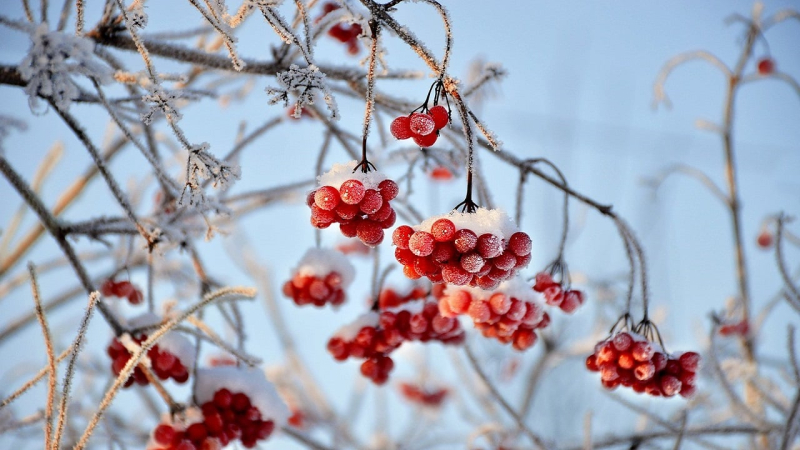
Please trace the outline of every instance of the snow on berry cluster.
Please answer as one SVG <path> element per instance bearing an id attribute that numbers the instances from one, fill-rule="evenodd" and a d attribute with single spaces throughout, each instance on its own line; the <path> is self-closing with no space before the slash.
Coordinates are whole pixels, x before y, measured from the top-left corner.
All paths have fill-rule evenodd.
<path id="1" fill-rule="evenodd" d="M 198 370 L 195 396 L 201 408 L 190 408 L 183 422 L 166 422 L 158 425 L 154 430 L 148 450 L 194 450 L 219 449 L 238 440 L 244 448 L 254 448 L 259 442 L 267 439 L 278 425 L 285 423 L 290 414 L 288 409 L 262 372 L 256 369 L 240 369 L 233 366 Z"/>
<path id="2" fill-rule="evenodd" d="M 380 312 L 371 311 L 359 317 L 356 321 L 339 329 L 329 341 L 327 348 L 336 360 L 343 361 L 351 357 L 365 360 L 361 363 L 361 373 L 378 385 L 386 382 L 394 364 L 389 354 L 398 348 L 405 341 L 417 341 L 426 342 L 434 340 L 446 344 L 455 345 L 463 343 L 465 337 L 463 329 L 455 318 L 449 318 L 441 315 L 436 301 L 417 300 L 404 303 L 397 307 Z"/>
<path id="3" fill-rule="evenodd" d="M 312 304 L 319 307 L 329 304 L 336 306 L 342 305 L 346 298 L 345 290 L 352 282 L 355 275 L 355 269 L 346 257 L 339 252 L 334 250 L 321 248 L 310 248 L 303 256 L 297 266 L 292 272 L 292 279 L 283 284 L 283 293 L 287 298 L 292 298 L 298 306 Z"/>
<path id="4" fill-rule="evenodd" d="M 549 305 L 559 307 L 562 311 L 569 314 L 573 312 L 585 302 L 585 294 L 579 290 L 565 289 L 563 285 L 554 281 L 550 273 L 546 272 L 541 272 L 536 275 L 533 289 L 537 292 L 544 294 L 545 302 Z"/>
<path id="5" fill-rule="evenodd" d="M 384 238 L 384 230 L 394 225 L 396 218 L 396 214 L 390 203 L 398 194 L 398 185 L 383 174 L 375 171 L 364 173 L 354 170 L 358 162 L 352 161 L 346 164 L 335 164 L 330 171 L 318 177 L 319 188 L 308 194 L 307 203 L 311 210 L 311 225 L 322 230 L 337 222 L 342 233 L 347 237 L 357 237 L 366 245 L 373 247 L 381 243 Z"/>
<path id="6" fill-rule="evenodd" d="M 445 388 L 430 387 L 426 387 L 416 384 L 407 382 L 403 382 L 398 385 L 401 396 L 410 402 L 424 407 L 435 408 L 440 407 L 449 394 L 449 390 Z"/>
<path id="7" fill-rule="evenodd" d="M 518 230 L 504 211 L 497 209 L 491 210 L 480 208 L 474 213 L 452 212 L 446 215 L 431 217 L 415 227 L 403 225 L 396 228 L 392 236 L 396 258 L 404 267 L 404 274 L 411 279 L 426 277 L 435 283 L 445 282 L 451 284 L 476 286 L 488 290 L 495 289 L 502 281 L 512 278 L 518 269 L 527 266 L 531 259 L 531 239 L 527 234 Z"/>
<path id="8" fill-rule="evenodd" d="M 522 351 L 534 345 L 538 339 L 535 330 L 544 328 L 549 325 L 550 319 L 537 297 L 519 277 L 501 283 L 495 290 L 487 291 L 479 288 L 447 286 L 439 300 L 439 311 L 445 317 L 454 317 L 466 313 L 473 321 L 475 327 L 486 337 L 496 339 L 504 344 L 511 343 L 516 350 Z"/>
<path id="9" fill-rule="evenodd" d="M 356 23 L 350 24 L 339 22 L 326 31 L 329 36 L 342 43 L 347 45 L 347 50 L 350 55 L 355 55 L 359 53 L 358 37 L 362 34 L 362 28 L 360 24 Z M 322 15 L 317 20 L 317 22 L 321 21 L 323 17 L 340 8 L 336 3 L 328 2 L 323 5 Z"/>
<path id="10" fill-rule="evenodd" d="M 677 394 L 688 398 L 695 393 L 696 374 L 701 357 L 696 352 L 690 352 L 668 355 L 656 344 L 649 341 L 637 333 L 622 331 L 596 345 L 594 353 L 587 358 L 586 365 L 590 371 L 600 372 L 603 386 L 611 390 L 621 385 L 632 388 L 635 392 L 658 396 L 671 397 Z"/>
<path id="11" fill-rule="evenodd" d="M 450 119 L 447 109 L 440 104 L 429 109 L 428 112 L 416 112 L 406 116 L 400 116 L 393 120 L 390 126 L 390 132 L 396 139 L 401 140 L 412 138 L 416 144 L 423 148 L 432 146 L 436 141 L 439 134 L 439 130 L 445 127 L 449 123 Z"/>
<path id="12" fill-rule="evenodd" d="M 102 284 L 100 291 L 103 296 L 125 298 L 133 305 L 137 305 L 143 302 L 144 297 L 141 291 L 129 281 L 119 281 L 119 282 L 109 279 Z"/>

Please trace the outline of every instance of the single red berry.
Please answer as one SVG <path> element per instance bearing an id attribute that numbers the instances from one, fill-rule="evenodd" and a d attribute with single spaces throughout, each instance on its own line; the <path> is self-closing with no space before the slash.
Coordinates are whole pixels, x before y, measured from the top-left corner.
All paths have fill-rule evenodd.
<path id="1" fill-rule="evenodd" d="M 442 277 L 445 282 L 459 286 L 468 284 L 472 280 L 472 275 L 466 271 L 457 263 L 450 263 L 442 267 Z"/>
<path id="2" fill-rule="evenodd" d="M 378 184 L 378 189 L 382 198 L 386 203 L 396 198 L 399 192 L 399 187 L 396 182 L 390 179 L 385 179 Z"/>
<path id="3" fill-rule="evenodd" d="M 201 422 L 199 423 L 195 423 L 186 428 L 186 435 L 189 439 L 195 443 L 198 443 L 204 440 L 208 436 L 208 431 L 205 425 Z"/>
<path id="4" fill-rule="evenodd" d="M 339 218 L 343 220 L 350 220 L 357 216 L 361 213 L 359 206 L 356 204 L 350 204 L 342 202 L 337 205 L 334 211 L 336 215 Z"/>
<path id="5" fill-rule="evenodd" d="M 390 132 L 396 139 L 401 140 L 407 139 L 411 137 L 412 133 L 410 127 L 410 118 L 407 116 L 400 116 L 393 120 L 390 126 Z"/>
<path id="6" fill-rule="evenodd" d="M 660 387 L 662 392 L 665 397 L 669 397 L 673 396 L 677 394 L 681 391 L 682 384 L 679 379 L 674 376 L 670 375 L 663 375 L 660 380 Z"/>
<path id="7" fill-rule="evenodd" d="M 453 240 L 456 230 L 454 223 L 451 220 L 444 218 L 436 220 L 431 227 L 431 233 L 436 241 L 437 242 L 444 242 Z"/>
<path id="8" fill-rule="evenodd" d="M 231 403 L 231 407 L 234 411 L 239 412 L 244 412 L 248 410 L 251 405 L 249 397 L 243 393 L 236 393 L 232 395 Z"/>
<path id="9" fill-rule="evenodd" d="M 359 204 L 359 207 L 362 212 L 366 214 L 373 214 L 379 210 L 383 205 L 384 200 L 383 199 L 378 191 L 373 189 L 367 189 L 365 193 L 363 198 Z"/>
<path id="10" fill-rule="evenodd" d="M 409 244 L 410 237 L 414 234 L 414 229 L 407 225 L 401 225 L 395 229 L 392 235 L 392 241 L 395 246 L 399 249 L 407 249 Z"/>
<path id="11" fill-rule="evenodd" d="M 223 388 L 214 393 L 213 399 L 214 403 L 219 409 L 226 409 L 231 406 L 232 398 L 232 393 L 227 389 Z"/>
<path id="12" fill-rule="evenodd" d="M 382 242 L 384 235 L 384 231 L 378 223 L 368 220 L 362 220 L 357 227 L 357 237 L 368 246 L 375 246 Z"/>
<path id="13" fill-rule="evenodd" d="M 153 438 L 156 443 L 166 446 L 172 444 L 175 437 L 176 433 L 173 427 L 169 425 L 165 424 L 159 424 L 155 429 L 153 433 Z"/>
<path id="14" fill-rule="evenodd" d="M 456 249 L 459 253 L 468 253 L 476 247 L 478 239 L 477 235 L 471 230 L 467 229 L 460 229 L 455 233 L 453 241 Z"/>
<path id="15" fill-rule="evenodd" d="M 771 232 L 767 229 L 762 229 L 757 238 L 757 244 L 760 248 L 764 249 L 768 249 L 772 246 L 773 242 L 773 236 Z"/>
<path id="16" fill-rule="evenodd" d="M 101 286 L 100 291 L 103 296 L 115 296 L 116 288 L 116 283 L 112 280 L 109 279 L 104 282 Z"/>
<path id="17" fill-rule="evenodd" d="M 473 274 L 479 272 L 486 262 L 483 257 L 477 253 L 469 253 L 461 257 L 460 264 L 463 269 L 468 272 Z"/>
<path id="18" fill-rule="evenodd" d="M 621 351 L 625 351 L 629 349 L 633 342 L 633 338 L 626 332 L 620 332 L 615 335 L 612 340 L 614 346 L 616 350 Z"/>
<path id="19" fill-rule="evenodd" d="M 432 179 L 438 181 L 448 181 L 453 179 L 454 177 L 453 173 L 445 167 L 441 166 L 436 166 L 438 167 L 433 168 L 429 174 Z"/>
<path id="20" fill-rule="evenodd" d="M 687 371 L 696 372 L 698 368 L 700 360 L 700 355 L 695 352 L 686 352 L 679 357 L 679 361 L 683 370 Z"/>
<path id="21" fill-rule="evenodd" d="M 349 179 L 342 183 L 339 189 L 340 198 L 342 202 L 351 205 L 356 205 L 360 203 L 364 197 L 366 189 L 361 181 L 353 179 Z"/>
<path id="22" fill-rule="evenodd" d="M 508 242 L 508 247 L 515 255 L 520 256 L 525 256 L 531 253 L 532 242 L 528 234 L 523 232 L 516 232 L 510 236 Z"/>
<path id="23" fill-rule="evenodd" d="M 659 352 L 655 352 L 651 360 L 655 367 L 655 372 L 660 372 L 666 368 L 668 357 L 663 353 Z"/>
<path id="24" fill-rule="evenodd" d="M 596 372 L 600 370 L 599 366 L 597 365 L 596 356 L 593 354 L 588 356 L 585 362 L 586 368 L 591 371 Z"/>
<path id="25" fill-rule="evenodd" d="M 432 118 L 434 122 L 435 128 L 437 130 L 444 128 L 448 124 L 450 119 L 447 109 L 443 105 L 438 105 L 430 108 L 429 113 Z"/>
<path id="26" fill-rule="evenodd" d="M 416 231 L 410 236 L 408 247 L 413 254 L 417 256 L 428 256 L 433 252 L 435 239 L 432 234 L 424 231 Z"/>
<path id="27" fill-rule="evenodd" d="M 646 381 L 651 379 L 655 374 L 655 367 L 652 362 L 648 361 L 639 363 L 635 366 L 634 371 L 634 375 L 638 380 L 642 381 Z"/>
<path id="28" fill-rule="evenodd" d="M 204 422 L 208 430 L 211 435 L 217 435 L 224 430 L 224 423 L 221 415 L 217 412 L 213 412 L 209 414 L 204 414 Z"/>
<path id="29" fill-rule="evenodd" d="M 331 186 L 323 186 L 315 191 L 315 204 L 320 208 L 327 211 L 333 211 L 340 201 L 340 195 L 338 190 Z"/>
<path id="30" fill-rule="evenodd" d="M 771 58 L 765 57 L 758 61 L 757 66 L 758 73 L 761 75 L 769 75 L 773 73 L 775 69 L 775 63 Z"/>
<path id="31" fill-rule="evenodd" d="M 638 341 L 633 344 L 631 352 L 636 360 L 641 362 L 644 361 L 649 361 L 652 357 L 654 353 L 654 350 L 650 342 L 644 341 Z"/>
<path id="32" fill-rule="evenodd" d="M 174 450 L 197 450 L 197 448 L 191 441 L 187 440 L 182 440 L 175 448 L 174 446 Z"/>
<path id="33" fill-rule="evenodd" d="M 621 368 L 626 369 L 633 369 L 636 364 L 635 360 L 630 352 L 623 352 L 618 355 L 617 363 Z"/>
<path id="34" fill-rule="evenodd" d="M 426 135 L 413 135 L 412 137 L 415 143 L 421 148 L 425 148 L 433 146 L 438 138 L 438 134 L 434 132 Z"/>
<path id="35" fill-rule="evenodd" d="M 503 251 L 503 241 L 496 235 L 489 233 L 485 233 L 480 236 L 477 241 L 477 250 L 479 254 L 485 258 L 493 258 L 500 255 Z"/>
<path id="36" fill-rule="evenodd" d="M 141 291 L 137 289 L 134 289 L 127 297 L 128 301 L 133 305 L 137 305 L 142 303 L 144 299 L 143 295 Z"/>
<path id="37" fill-rule="evenodd" d="M 424 136 L 431 134 L 435 129 L 435 123 L 433 118 L 429 114 L 419 113 L 414 113 L 410 115 L 409 124 L 410 131 L 415 135 Z"/>
<path id="38" fill-rule="evenodd" d="M 554 286 L 558 286 L 559 285 L 553 281 L 552 275 L 546 272 L 538 272 L 535 277 L 535 284 L 533 289 L 538 292 L 543 292 L 547 289 Z"/>

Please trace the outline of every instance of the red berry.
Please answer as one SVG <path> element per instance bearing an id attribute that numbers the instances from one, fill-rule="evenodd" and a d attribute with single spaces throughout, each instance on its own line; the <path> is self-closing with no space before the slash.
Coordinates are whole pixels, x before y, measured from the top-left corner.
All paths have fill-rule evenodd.
<path id="1" fill-rule="evenodd" d="M 379 244 L 384 239 L 384 231 L 378 223 L 368 220 L 364 220 L 359 223 L 357 227 L 357 237 L 368 246 L 374 246 Z"/>
<path id="2" fill-rule="evenodd" d="M 508 241 L 508 247 L 512 252 L 518 256 L 525 256 L 531 253 L 532 242 L 528 234 L 523 232 L 516 232 L 511 235 Z"/>
<path id="3" fill-rule="evenodd" d="M 680 356 L 679 361 L 684 371 L 696 372 L 698 368 L 700 360 L 700 355 L 695 352 L 686 352 Z"/>
<path id="4" fill-rule="evenodd" d="M 470 253 L 465 255 L 461 257 L 460 263 L 461 267 L 466 271 L 473 274 L 479 272 L 485 263 L 485 261 L 483 257 L 477 253 Z"/>
<path id="5" fill-rule="evenodd" d="M 221 415 L 217 412 L 213 412 L 209 414 L 205 414 L 204 421 L 206 426 L 208 430 L 211 435 L 216 435 L 223 431 L 224 423 Z"/>
<path id="6" fill-rule="evenodd" d="M 426 135 L 414 135 L 412 136 L 415 143 L 420 147 L 425 148 L 433 146 L 438 138 L 438 134 L 434 132 Z"/>
<path id="7" fill-rule="evenodd" d="M 773 237 L 771 232 L 767 229 L 762 229 L 757 238 L 757 243 L 759 247 L 763 249 L 767 249 L 771 247 L 773 243 Z"/>
<path id="8" fill-rule="evenodd" d="M 690 384 L 682 384 L 680 391 L 680 395 L 685 398 L 689 398 L 689 397 L 693 396 L 696 391 L 696 387 L 694 385 Z"/>
<path id="9" fill-rule="evenodd" d="M 564 293 L 564 299 L 559 306 L 565 313 L 571 313 L 578 309 L 577 308 L 581 306 L 583 302 L 583 295 L 581 291 L 569 290 Z"/>
<path id="10" fill-rule="evenodd" d="M 410 118 L 407 116 L 400 116 L 393 120 L 390 126 L 390 132 L 396 139 L 401 140 L 407 139 L 411 137 L 412 133 L 410 127 Z"/>
<path id="11" fill-rule="evenodd" d="M 537 336 L 532 330 L 526 329 L 524 330 L 518 330 L 514 335 L 514 339 L 512 345 L 514 349 L 521 351 L 525 350 L 530 347 L 534 345 L 537 340 Z"/>
<path id="12" fill-rule="evenodd" d="M 506 252 L 490 260 L 492 264 L 497 268 L 501 270 L 510 270 L 514 268 L 517 263 L 517 259 L 512 252 Z"/>
<path id="13" fill-rule="evenodd" d="M 547 289 L 554 286 L 559 286 L 554 281 L 550 273 L 545 272 L 541 272 L 536 274 L 535 280 L 535 284 L 533 288 L 536 292 L 543 292 Z"/>
<path id="14" fill-rule="evenodd" d="M 653 347 L 650 342 L 642 341 L 638 341 L 633 344 L 631 352 L 636 360 L 641 362 L 644 361 L 649 361 L 652 357 L 654 353 Z"/>
<path id="15" fill-rule="evenodd" d="M 141 291 L 137 289 L 134 290 L 134 291 L 130 293 L 127 297 L 128 301 L 132 304 L 135 305 L 142 303 L 144 299 L 143 295 Z"/>
<path id="16" fill-rule="evenodd" d="M 457 251 L 460 253 L 467 253 L 474 249 L 477 244 L 478 238 L 476 234 L 472 230 L 466 229 L 460 229 L 455 233 L 453 242 Z"/>
<path id="17" fill-rule="evenodd" d="M 634 375 L 638 380 L 645 381 L 650 380 L 654 376 L 655 372 L 655 367 L 652 362 L 648 361 L 639 363 L 635 366 L 634 371 Z"/>
<path id="18" fill-rule="evenodd" d="M 154 367 L 161 370 L 166 371 L 170 370 L 177 359 L 174 355 L 168 352 L 161 352 L 155 360 L 154 363 Z"/>
<path id="19" fill-rule="evenodd" d="M 656 372 L 660 372 L 666 368 L 667 362 L 667 357 L 664 353 L 656 352 L 651 359 L 651 362 L 654 364 Z"/>
<path id="20" fill-rule="evenodd" d="M 361 220 L 354 220 L 347 222 L 340 222 L 339 226 L 341 231 L 344 236 L 349 237 L 356 237 L 357 233 L 357 227 Z"/>
<path id="21" fill-rule="evenodd" d="M 409 126 L 411 132 L 416 135 L 423 136 L 431 134 L 435 129 L 435 124 L 434 120 L 430 115 L 422 113 L 414 113 L 410 115 Z"/>
<path id="22" fill-rule="evenodd" d="M 407 249 L 409 244 L 410 237 L 414 234 L 414 229 L 407 225 L 401 225 L 395 229 L 392 235 L 392 241 L 395 246 L 399 249 Z"/>
<path id="23" fill-rule="evenodd" d="M 315 198 L 315 204 L 320 208 L 327 211 L 332 211 L 339 204 L 340 198 L 339 190 L 331 186 L 323 186 L 316 190 L 314 198 Z"/>
<path id="24" fill-rule="evenodd" d="M 359 180 L 350 179 L 343 182 L 339 189 L 340 198 L 342 202 L 351 205 L 356 205 L 360 203 L 364 197 L 366 190 L 364 186 Z"/>
<path id="25" fill-rule="evenodd" d="M 679 379 L 674 376 L 670 375 L 663 375 L 660 380 L 660 387 L 662 392 L 665 397 L 669 397 L 673 396 L 677 394 L 681 391 L 682 384 Z"/>
<path id="26" fill-rule="evenodd" d="M 446 108 L 440 105 L 430 108 L 429 113 L 433 120 L 434 121 L 435 129 L 438 130 L 445 127 L 449 122 L 449 115 Z"/>
<path id="27" fill-rule="evenodd" d="M 560 286 L 554 285 L 544 290 L 543 295 L 544 293 L 545 301 L 548 305 L 555 306 L 560 306 L 564 299 L 564 294 Z"/>
<path id="28" fill-rule="evenodd" d="M 477 250 L 479 254 L 485 258 L 493 258 L 500 255 L 503 250 L 503 241 L 496 235 L 489 233 L 485 233 L 478 238 L 477 243 Z"/>
<path id="29" fill-rule="evenodd" d="M 434 238 L 432 234 L 424 231 L 417 231 L 410 237 L 408 246 L 409 250 L 416 256 L 428 256 L 433 252 L 434 244 Z"/>
<path id="30" fill-rule="evenodd" d="M 450 242 L 438 242 L 434 245 L 434 249 L 431 255 L 431 259 L 435 262 L 439 264 L 445 264 L 449 262 L 456 257 L 457 253 L 454 245 Z M 434 238 L 436 237 L 434 234 Z"/>
<path id="31" fill-rule="evenodd" d="M 166 446 L 172 444 L 176 434 L 175 430 L 170 425 L 164 424 L 159 424 L 155 429 L 153 433 L 153 438 L 156 443 Z"/>
<path id="32" fill-rule="evenodd" d="M 103 296 L 115 296 L 116 288 L 116 283 L 112 280 L 109 279 L 104 282 L 101 286 L 100 291 Z"/>
<path id="33" fill-rule="evenodd" d="M 120 297 L 128 297 L 137 289 L 131 282 L 127 281 L 121 281 L 116 283 L 114 287 L 114 295 Z"/>
<path id="34" fill-rule="evenodd" d="M 626 369 L 633 369 L 636 364 L 636 362 L 630 352 L 624 352 L 619 354 L 617 361 L 617 363 L 621 368 Z"/>
<path id="35" fill-rule="evenodd" d="M 195 443 L 198 443 L 202 441 L 207 437 L 208 433 L 206 426 L 202 423 L 195 423 L 186 428 L 186 435 L 189 439 Z"/>
<path id="36" fill-rule="evenodd" d="M 361 211 L 366 214 L 373 214 L 381 208 L 383 204 L 383 199 L 379 193 L 379 192 L 373 189 L 366 189 L 364 196 L 359 205 Z"/>
<path id="37" fill-rule="evenodd" d="M 761 75 L 769 75 L 773 73 L 775 68 L 775 64 L 773 60 L 767 57 L 758 61 L 757 66 L 758 73 Z"/>
<path id="38" fill-rule="evenodd" d="M 464 270 L 459 264 L 451 263 L 442 267 L 442 277 L 445 282 L 459 286 L 468 284 L 472 278 L 472 275 Z"/>
<path id="39" fill-rule="evenodd" d="M 444 242 L 453 240 L 456 232 L 455 226 L 451 220 L 444 218 L 436 220 L 431 227 L 431 233 L 434 237 L 437 242 Z"/>
<path id="40" fill-rule="evenodd" d="M 587 369 L 591 371 L 599 371 L 600 369 L 597 364 L 595 355 L 589 355 L 586 360 L 585 363 Z"/>
<path id="41" fill-rule="evenodd" d="M 438 166 L 431 170 L 429 175 L 433 180 L 442 181 L 449 181 L 454 177 L 451 171 L 445 167 Z"/>
<path id="42" fill-rule="evenodd" d="M 396 182 L 390 179 L 385 179 L 379 183 L 378 188 L 380 194 L 385 202 L 390 201 L 397 197 L 397 195 L 399 192 L 399 187 Z"/>
<path id="43" fill-rule="evenodd" d="M 218 408 L 222 409 L 226 409 L 231 406 L 232 398 L 232 393 L 227 389 L 223 388 L 214 393 L 213 399 L 214 403 Z"/>
<path id="44" fill-rule="evenodd" d="M 191 442 L 187 440 L 182 440 L 175 448 L 174 446 L 174 450 L 197 450 L 197 447 Z"/>
<path id="45" fill-rule="evenodd" d="M 503 315 L 507 313 L 511 307 L 512 302 L 510 298 L 506 295 L 502 293 L 498 292 L 491 295 L 489 299 L 489 303 L 493 312 L 499 315 Z"/>
<path id="46" fill-rule="evenodd" d="M 244 412 L 248 410 L 251 405 L 249 397 L 243 393 L 236 393 L 232 395 L 231 404 L 231 409 L 237 412 Z"/>
<path id="47" fill-rule="evenodd" d="M 633 342 L 633 338 L 626 332 L 620 332 L 615 335 L 612 340 L 614 346 L 616 350 L 621 351 L 625 351 L 629 349 Z"/>

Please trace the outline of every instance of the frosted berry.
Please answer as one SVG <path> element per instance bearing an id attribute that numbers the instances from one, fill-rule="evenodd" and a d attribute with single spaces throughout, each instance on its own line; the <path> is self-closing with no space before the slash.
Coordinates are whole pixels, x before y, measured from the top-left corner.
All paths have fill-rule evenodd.
<path id="1" fill-rule="evenodd" d="M 410 115 L 409 126 L 411 132 L 416 135 L 423 136 L 431 134 L 435 129 L 435 123 L 433 118 L 429 114 L 419 113 L 414 113 Z"/>
<path id="2" fill-rule="evenodd" d="M 410 118 L 407 116 L 400 116 L 393 120 L 390 126 L 390 132 L 396 139 L 400 140 L 404 140 L 412 137 L 412 132 L 410 128 Z"/>
<path id="3" fill-rule="evenodd" d="M 438 135 L 435 133 L 431 133 L 426 135 L 413 135 L 412 137 L 415 143 L 422 148 L 432 147 L 438 139 Z"/>
<path id="4" fill-rule="evenodd" d="M 316 205 L 320 208 L 327 211 L 332 211 L 338 204 L 340 200 L 340 195 L 338 190 L 331 186 L 323 186 L 316 190 L 314 197 Z"/>
<path id="5" fill-rule="evenodd" d="M 357 180 L 351 179 L 343 182 L 339 189 L 340 198 L 343 203 L 351 205 L 357 205 L 363 200 L 366 189 L 365 190 L 364 184 Z"/>
<path id="6" fill-rule="evenodd" d="M 410 237 L 408 247 L 415 256 L 428 256 L 433 252 L 435 239 L 432 234 L 424 231 L 417 231 Z"/>
<path id="7" fill-rule="evenodd" d="M 450 118 L 446 108 L 440 104 L 429 109 L 429 113 L 434 122 L 435 129 L 438 130 L 444 128 L 449 122 Z"/>
<path id="8" fill-rule="evenodd" d="M 399 192 L 399 187 L 396 182 L 390 179 L 385 179 L 379 183 L 378 188 L 380 194 L 384 201 L 388 203 L 389 201 L 395 199 Z"/>
<path id="9" fill-rule="evenodd" d="M 407 249 L 409 244 L 410 237 L 414 234 L 414 230 L 409 226 L 405 225 L 401 225 L 395 229 L 392 235 L 392 241 L 395 246 L 399 249 Z"/>
<path id="10" fill-rule="evenodd" d="M 762 229 L 758 236 L 756 241 L 758 246 L 763 249 L 767 249 L 771 247 L 773 243 L 773 236 L 771 232 L 767 229 Z"/>
<path id="11" fill-rule="evenodd" d="M 431 233 L 437 242 L 447 242 L 453 240 L 456 232 L 455 226 L 451 220 L 442 218 L 444 219 L 439 219 L 434 222 L 431 227 Z"/>

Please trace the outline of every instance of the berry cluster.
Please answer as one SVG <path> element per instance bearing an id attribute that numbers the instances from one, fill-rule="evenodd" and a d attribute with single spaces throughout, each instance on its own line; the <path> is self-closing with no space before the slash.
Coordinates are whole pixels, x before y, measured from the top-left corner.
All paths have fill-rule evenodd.
<path id="1" fill-rule="evenodd" d="M 439 310 L 444 317 L 454 317 L 461 314 L 467 314 L 473 321 L 476 328 L 486 337 L 496 339 L 504 344 L 511 343 L 516 350 L 522 351 L 534 345 L 537 340 L 535 330 L 544 328 L 549 325 L 550 319 L 525 283 L 517 278 L 500 284 L 496 290 L 489 292 L 481 289 L 449 286 L 439 300 Z"/>
<path id="2" fill-rule="evenodd" d="M 397 196 L 399 189 L 396 183 L 378 172 L 363 173 L 354 171 L 358 162 L 352 161 L 348 164 L 336 164 L 331 170 L 318 178 L 320 187 L 308 194 L 307 203 L 311 210 L 311 224 L 318 229 L 324 229 L 337 222 L 342 233 L 347 237 L 357 237 L 366 245 L 373 247 L 381 243 L 384 238 L 384 230 L 393 226 L 396 220 L 396 213 L 389 202 Z"/>
<path id="3" fill-rule="evenodd" d="M 109 297 L 111 296 L 123 298 L 127 298 L 129 302 L 134 305 L 137 305 L 143 302 L 144 298 L 142 292 L 129 281 L 120 281 L 118 282 L 108 279 L 101 286 L 100 291 L 103 296 Z"/>
<path id="4" fill-rule="evenodd" d="M 423 112 L 416 112 L 406 116 L 400 116 L 393 120 L 390 126 L 390 132 L 396 139 L 401 140 L 412 138 L 416 144 L 423 148 L 432 146 L 436 141 L 439 134 L 439 130 L 445 127 L 449 122 L 450 118 L 447 109 L 440 104 L 429 109 L 427 113 Z"/>
<path id="5" fill-rule="evenodd" d="M 178 383 L 183 383 L 187 381 L 189 377 L 189 372 L 187 368 L 176 355 L 155 345 L 148 351 L 147 356 L 151 360 L 153 373 L 161 380 L 166 380 L 171 378 Z M 119 375 L 132 356 L 119 339 L 114 338 L 111 343 L 107 348 L 107 353 L 112 359 L 111 369 L 115 376 Z M 144 372 L 139 365 L 134 370 L 133 374 L 125 382 L 124 387 L 130 387 L 134 382 L 140 385 L 147 385 L 149 382 Z M 145 334 L 133 339 L 139 344 L 148 338 Z"/>
<path id="6" fill-rule="evenodd" d="M 224 388 L 215 392 L 212 400 L 206 402 L 201 405 L 203 419 L 193 423 L 182 429 L 173 425 L 165 424 L 158 425 L 153 433 L 153 441 L 159 446 L 151 449 L 190 450 L 219 449 L 238 439 L 244 448 L 254 448 L 259 441 L 267 439 L 274 432 L 275 424 L 272 420 L 263 420 L 261 411 L 251 404 L 251 399 L 244 393 L 238 392 L 234 393 Z"/>
<path id="7" fill-rule="evenodd" d="M 590 371 L 600 372 L 603 386 L 608 389 L 614 389 L 619 386 L 630 387 L 636 392 L 657 396 L 671 397 L 677 394 L 688 398 L 695 393 L 696 372 L 699 366 L 700 356 L 694 352 L 687 352 L 682 354 L 668 355 L 658 346 L 637 333 L 622 331 L 596 345 L 594 353 L 587 358 L 586 365 Z"/>
<path id="8" fill-rule="evenodd" d="M 405 399 L 413 403 L 429 407 L 440 407 L 447 397 L 449 393 L 448 389 L 442 388 L 426 389 L 426 388 L 410 383 L 403 382 L 398 385 L 400 393 Z"/>
<path id="9" fill-rule="evenodd" d="M 341 329 L 329 340 L 327 348 L 336 360 L 343 361 L 350 357 L 366 359 L 361 366 L 361 373 L 378 385 L 386 382 L 394 364 L 389 354 L 395 350 L 405 341 L 417 341 L 426 342 L 434 340 L 453 345 L 462 344 L 465 338 L 464 332 L 456 318 L 442 317 L 436 301 L 416 301 L 404 304 L 400 307 L 378 313 L 373 311 L 363 315 L 353 323 Z"/>
<path id="10" fill-rule="evenodd" d="M 338 23 L 328 30 L 328 35 L 342 43 L 347 45 L 348 54 L 355 55 L 359 53 L 358 35 L 359 37 L 362 32 L 362 28 L 358 23 L 350 24 Z M 327 14 L 340 8 L 337 4 L 329 2 L 323 5 L 323 14 L 317 20 L 318 22 Z"/>
<path id="11" fill-rule="evenodd" d="M 404 266 L 404 274 L 411 279 L 426 277 L 435 283 L 445 282 L 451 284 L 476 286 L 488 290 L 496 288 L 502 281 L 512 278 L 518 269 L 527 266 L 531 259 L 531 239 L 525 232 L 517 231 L 504 211 L 479 208 L 475 213 L 461 213 L 453 212 L 447 215 L 430 218 L 414 228 L 404 225 L 397 227 L 392 235 L 396 260 Z"/>
<path id="12" fill-rule="evenodd" d="M 565 289 L 563 283 L 558 283 L 554 281 L 551 274 L 547 272 L 541 272 L 536 275 L 535 279 L 534 290 L 543 294 L 545 301 L 548 305 L 559 307 L 564 312 L 569 314 L 573 312 L 584 303 L 585 299 L 584 293 L 579 290 Z"/>
<path id="13" fill-rule="evenodd" d="M 292 298 L 298 306 L 312 304 L 318 307 L 328 304 L 339 306 L 345 301 L 346 297 L 344 290 L 349 286 L 354 277 L 354 269 L 351 263 L 339 252 L 332 250 L 320 248 L 311 248 L 303 256 L 297 268 L 293 270 L 293 276 L 291 280 L 285 282 L 283 286 L 283 293 L 287 298 Z"/>

